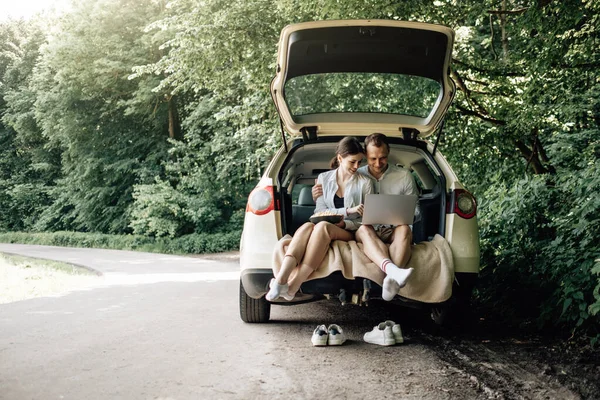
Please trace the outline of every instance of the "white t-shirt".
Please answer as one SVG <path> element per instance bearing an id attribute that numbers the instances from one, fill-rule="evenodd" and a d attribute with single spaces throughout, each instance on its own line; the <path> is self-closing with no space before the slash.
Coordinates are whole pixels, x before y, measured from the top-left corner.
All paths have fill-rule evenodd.
<path id="1" fill-rule="evenodd" d="M 372 179 L 373 185 L 374 193 L 379 194 L 391 194 L 414 195 L 419 195 L 419 189 L 410 171 L 392 164 L 388 164 L 388 167 L 381 177 L 377 179 L 369 173 L 368 165 L 359 168 L 357 172 Z"/>

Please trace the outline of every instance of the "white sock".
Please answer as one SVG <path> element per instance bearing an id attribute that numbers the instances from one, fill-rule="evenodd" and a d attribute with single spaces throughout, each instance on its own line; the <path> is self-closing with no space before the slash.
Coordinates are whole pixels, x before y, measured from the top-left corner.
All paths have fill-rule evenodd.
<path id="1" fill-rule="evenodd" d="M 400 288 L 396 281 L 389 276 L 386 276 L 386 277 L 383 282 L 382 289 L 382 298 L 386 301 L 391 301 L 395 296 L 398 292 Z"/>
<path id="2" fill-rule="evenodd" d="M 391 301 L 398 293 L 399 289 L 405 286 L 407 280 L 414 270 L 414 268 L 402 269 L 397 266 L 389 259 L 384 259 L 382 262 L 380 267 L 387 276 L 384 280 L 382 288 L 382 298 L 386 301 Z"/>
<path id="3" fill-rule="evenodd" d="M 403 269 L 396 266 L 388 266 L 387 271 L 387 276 L 394 280 L 399 286 L 400 289 L 405 286 L 407 280 L 410 276 L 414 270 L 413 268 Z"/>
<path id="4" fill-rule="evenodd" d="M 267 293 L 265 297 L 267 301 L 272 301 L 280 297 L 282 297 L 287 300 L 292 300 L 295 296 L 290 296 L 288 292 L 289 288 L 289 284 L 279 284 L 276 279 L 272 279 L 269 285 L 270 289 L 268 293 Z"/>
<path id="5" fill-rule="evenodd" d="M 395 266 L 391 260 L 386 258 L 387 259 L 383 259 L 381 263 L 380 268 L 383 272 L 387 274 L 387 271 L 386 271 L 389 266 Z"/>

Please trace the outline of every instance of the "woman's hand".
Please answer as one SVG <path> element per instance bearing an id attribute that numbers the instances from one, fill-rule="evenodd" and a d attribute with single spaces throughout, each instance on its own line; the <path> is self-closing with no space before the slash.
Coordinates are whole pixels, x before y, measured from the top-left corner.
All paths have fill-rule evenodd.
<path id="1" fill-rule="evenodd" d="M 341 220 L 341 221 L 335 224 L 337 226 L 343 229 L 345 229 L 345 227 L 346 225 L 344 220 Z"/>
<path id="2" fill-rule="evenodd" d="M 350 208 L 347 209 L 347 215 L 359 213 L 362 217 L 364 210 L 364 205 L 362 204 L 358 205 L 358 206 Z"/>
<path id="3" fill-rule="evenodd" d="M 315 201 L 324 194 L 323 193 L 322 185 L 317 182 L 317 179 L 315 179 L 315 185 L 312 187 L 311 192 L 313 200 Z"/>

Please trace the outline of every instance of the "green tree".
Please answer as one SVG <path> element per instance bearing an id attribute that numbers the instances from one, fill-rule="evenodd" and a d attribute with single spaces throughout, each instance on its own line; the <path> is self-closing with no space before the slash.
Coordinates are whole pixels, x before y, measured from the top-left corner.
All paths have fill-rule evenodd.
<path id="1" fill-rule="evenodd" d="M 161 173 L 160 161 L 166 154 L 170 107 L 169 101 L 149 91 L 157 82 L 156 76 L 134 81 L 128 79 L 133 66 L 150 62 L 160 55 L 156 41 L 161 36 L 146 33 L 143 28 L 150 22 L 160 17 L 165 8 L 161 1 L 138 2 L 131 0 L 86 0 L 80 2 L 74 10 L 60 21 L 59 29 L 44 48 L 34 86 L 36 93 L 35 111 L 45 136 L 62 149 L 62 164 L 63 178 L 58 181 L 54 193 L 56 200 L 44 213 L 37 226 L 41 229 L 67 229 L 113 233 L 122 233 L 128 230 L 132 188 L 134 184 L 149 181 Z"/>
<path id="2" fill-rule="evenodd" d="M 42 135 L 34 117 L 33 106 L 35 95 L 30 88 L 36 62 L 39 56 L 39 48 L 45 41 L 45 36 L 42 31 L 43 25 L 40 20 L 33 21 L 15 20 L 0 25 L 0 162 L 0 229 L 9 230 L 31 230 L 42 212 L 52 201 L 50 193 L 55 179 L 60 175 L 60 158 L 57 152 L 46 147 L 48 141 Z"/>
<path id="3" fill-rule="evenodd" d="M 539 323 L 558 321 L 573 330 L 585 324 L 597 327 L 598 296 L 594 297 L 594 288 L 600 288 L 595 265 L 600 253 L 596 244 L 599 238 L 596 228 L 600 211 L 592 193 L 597 192 L 597 170 L 599 127 L 600 50 L 598 46 L 599 8 L 597 2 L 580 1 L 524 3 L 504 1 L 484 4 L 485 14 L 469 14 L 457 30 L 459 34 L 454 58 L 453 77 L 460 90 L 443 147 L 460 173 L 473 188 L 481 201 L 482 255 L 484 286 L 482 297 L 489 304 L 502 304 L 497 310 L 529 310 L 528 317 L 540 315 Z M 529 307 L 515 304 L 526 298 Z"/>

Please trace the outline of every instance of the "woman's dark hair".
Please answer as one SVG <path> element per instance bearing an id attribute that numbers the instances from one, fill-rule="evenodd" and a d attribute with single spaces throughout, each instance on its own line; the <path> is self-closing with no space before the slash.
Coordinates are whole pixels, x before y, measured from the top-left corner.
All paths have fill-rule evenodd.
<path id="1" fill-rule="evenodd" d="M 365 151 L 359 140 L 356 137 L 350 136 L 344 138 L 338 142 L 335 154 L 337 155 L 333 157 L 330 163 L 330 168 L 334 169 L 339 167 L 339 163 L 336 157 L 339 155 L 343 158 L 349 155 L 364 154 Z"/>

